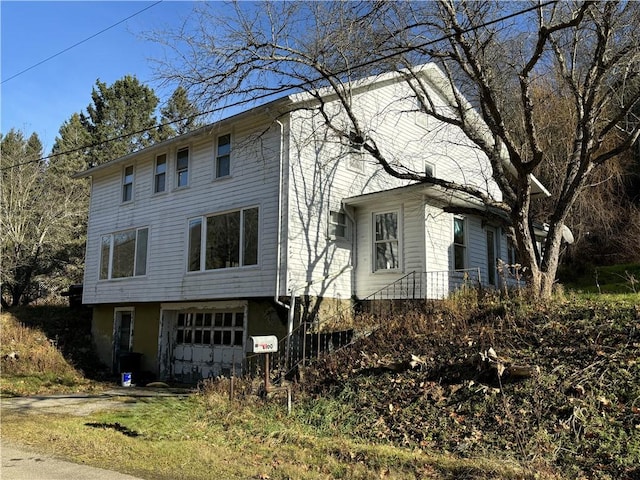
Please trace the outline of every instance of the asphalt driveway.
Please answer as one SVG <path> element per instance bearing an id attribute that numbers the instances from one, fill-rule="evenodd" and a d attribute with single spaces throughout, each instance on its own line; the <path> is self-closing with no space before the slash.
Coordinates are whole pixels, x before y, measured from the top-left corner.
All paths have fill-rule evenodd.
<path id="1" fill-rule="evenodd" d="M 116 472 L 60 460 L 48 455 L 37 453 L 24 448 L 9 444 L 3 440 L 0 446 L 1 461 L 0 476 L 1 480 L 91 480 L 95 479 L 106 480 L 143 480 L 136 477 Z"/>

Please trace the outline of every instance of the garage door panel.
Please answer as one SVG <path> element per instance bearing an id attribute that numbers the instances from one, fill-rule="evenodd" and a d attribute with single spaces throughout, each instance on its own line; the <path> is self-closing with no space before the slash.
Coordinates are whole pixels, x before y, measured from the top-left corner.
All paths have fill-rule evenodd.
<path id="1" fill-rule="evenodd" d="M 243 312 L 186 312 L 179 312 L 174 333 L 173 364 L 173 373 L 178 380 L 194 382 L 204 378 L 222 375 L 241 374 L 245 350 L 244 345 L 245 317 Z"/>

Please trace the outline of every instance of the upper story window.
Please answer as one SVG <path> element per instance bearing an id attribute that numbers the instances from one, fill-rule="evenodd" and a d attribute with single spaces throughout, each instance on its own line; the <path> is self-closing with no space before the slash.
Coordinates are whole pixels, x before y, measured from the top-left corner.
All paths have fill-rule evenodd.
<path id="1" fill-rule="evenodd" d="M 344 211 L 329 211 L 329 217 L 328 236 L 333 239 L 347 239 L 348 231 L 347 217 Z"/>
<path id="2" fill-rule="evenodd" d="M 130 202 L 133 198 L 134 169 L 134 165 L 129 165 L 124 168 L 123 174 L 122 187 L 122 202 Z"/>
<path id="3" fill-rule="evenodd" d="M 220 269 L 254 265 L 258 264 L 258 208 L 254 207 L 229 212 L 191 219 L 189 223 L 188 258 L 187 271 L 196 271 Z"/>
<path id="4" fill-rule="evenodd" d="M 101 239 L 100 279 L 111 279 L 145 275 L 146 271 L 148 243 L 148 228 L 131 229 L 110 234 L 103 235 Z"/>
<path id="5" fill-rule="evenodd" d="M 154 177 L 154 193 L 164 192 L 166 187 L 167 156 L 168 154 L 164 153 L 156 156 L 155 164 Z"/>
<path id="6" fill-rule="evenodd" d="M 177 150 L 176 161 L 176 172 L 177 180 L 176 187 L 184 187 L 188 185 L 189 156 L 189 147 L 184 147 Z"/>
<path id="7" fill-rule="evenodd" d="M 215 170 L 215 177 L 218 178 L 225 177 L 230 175 L 230 164 L 231 142 L 231 138 L 230 133 L 217 138 Z"/>
<path id="8" fill-rule="evenodd" d="M 398 233 L 399 231 L 399 217 L 398 212 L 387 212 L 383 213 L 374 213 L 374 271 L 387 270 L 395 270 L 400 268 L 400 246 Z"/>
<path id="9" fill-rule="evenodd" d="M 454 269 L 459 270 L 466 268 L 466 222 L 464 218 L 460 217 L 454 217 L 453 229 Z"/>

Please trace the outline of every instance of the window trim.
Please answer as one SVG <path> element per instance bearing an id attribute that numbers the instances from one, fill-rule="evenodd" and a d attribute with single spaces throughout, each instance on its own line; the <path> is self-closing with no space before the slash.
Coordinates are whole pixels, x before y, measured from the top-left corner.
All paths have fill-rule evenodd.
<path id="1" fill-rule="evenodd" d="M 127 279 L 145 277 L 147 274 L 149 259 L 149 240 L 150 236 L 149 233 L 150 229 L 147 225 L 142 227 L 136 227 L 100 235 L 99 238 L 100 251 L 98 273 L 98 281 L 126 280 Z M 129 276 L 113 277 L 114 236 L 126 232 L 135 231 L 135 241 L 133 257 L 134 261 L 132 269 L 133 274 Z M 139 248 L 138 244 L 140 232 L 146 229 L 146 249 L 144 261 L 145 263 L 145 271 L 141 274 L 136 274 L 138 267 L 138 258 Z M 109 238 L 109 243 L 108 262 L 106 266 L 107 272 L 105 277 L 102 276 L 103 268 L 103 264 L 105 259 L 103 255 L 104 252 L 105 238 Z"/>
<path id="2" fill-rule="evenodd" d="M 260 213 L 261 209 L 260 205 L 251 205 L 249 206 L 227 210 L 194 217 L 187 219 L 186 252 L 186 274 L 220 271 L 227 271 L 233 269 L 243 269 L 260 267 L 261 237 Z M 206 269 L 207 243 L 207 220 L 213 217 L 226 215 L 237 212 L 240 213 L 238 244 L 239 248 L 238 257 L 238 266 L 215 268 Z M 244 242 L 245 238 L 245 212 L 253 209 L 257 209 L 257 232 L 256 239 L 257 243 L 256 248 L 256 264 L 244 264 L 245 258 Z M 190 271 L 191 245 L 191 224 L 199 221 L 200 225 L 199 233 L 200 237 L 199 250 L 199 268 Z"/>
<path id="3" fill-rule="evenodd" d="M 452 223 L 452 236 L 453 270 L 463 270 L 468 268 L 468 222 L 466 217 L 460 216 L 454 216 Z M 455 221 L 462 221 L 463 229 L 463 242 L 465 243 L 460 244 L 455 242 Z M 462 268 L 456 268 L 456 247 L 462 247 L 463 251 L 462 264 L 463 262 Z"/>
<path id="4" fill-rule="evenodd" d="M 154 162 L 153 187 L 153 191 L 154 195 L 159 194 L 166 193 L 167 189 L 168 169 L 169 161 L 168 154 L 166 152 L 162 153 L 156 154 Z M 164 171 L 159 173 L 158 170 L 158 160 L 160 157 L 164 157 Z M 160 175 L 164 175 L 164 179 L 162 191 L 158 189 L 158 179 Z"/>
<path id="5" fill-rule="evenodd" d="M 134 198 L 135 169 L 134 164 L 124 165 L 122 172 L 121 195 L 121 203 L 125 204 L 133 202 Z M 127 170 L 131 167 L 131 178 L 129 182 L 127 182 Z M 129 192 L 129 198 L 125 200 L 125 192 L 127 191 L 127 187 L 130 187 Z"/>
<path id="6" fill-rule="evenodd" d="M 175 175 L 176 173 L 175 184 L 175 189 L 183 189 L 189 187 L 190 183 L 190 177 L 189 173 L 191 161 L 191 149 L 189 145 L 188 145 L 177 148 L 175 156 L 176 162 Z M 187 150 L 187 164 L 186 168 L 180 169 L 179 166 L 179 156 L 181 152 Z M 182 173 L 186 173 L 186 181 L 184 185 L 180 185 L 181 175 Z"/>
<path id="7" fill-rule="evenodd" d="M 402 245 L 403 241 L 402 237 L 403 223 L 402 212 L 401 208 L 379 211 L 374 211 L 371 218 L 372 222 L 372 269 L 373 273 L 393 273 L 402 272 L 403 258 Z M 377 227 L 376 217 L 380 215 L 384 215 L 388 214 L 396 214 L 396 240 L 384 240 L 378 241 L 376 237 L 376 225 Z M 396 255 L 397 261 L 397 267 L 389 268 L 377 268 L 377 245 L 381 243 L 397 243 L 397 251 Z"/>
<path id="8" fill-rule="evenodd" d="M 231 174 L 232 158 L 232 151 L 233 139 L 231 133 L 227 133 L 222 135 L 218 135 L 216 139 L 215 146 L 214 166 L 214 170 L 213 175 L 215 180 L 228 178 L 232 176 Z M 227 156 L 228 162 L 228 172 L 224 175 L 219 175 L 220 165 L 220 159 Z M 220 152 L 220 139 L 228 136 L 228 152 L 221 155 Z"/>

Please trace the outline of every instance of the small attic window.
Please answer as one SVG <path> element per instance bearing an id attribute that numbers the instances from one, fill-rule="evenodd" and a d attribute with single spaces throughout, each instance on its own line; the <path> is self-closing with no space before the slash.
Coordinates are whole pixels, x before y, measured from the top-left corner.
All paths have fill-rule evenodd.
<path id="1" fill-rule="evenodd" d="M 430 162 L 425 162 L 425 176 L 431 178 L 435 177 L 435 164 L 434 164 Z"/>

